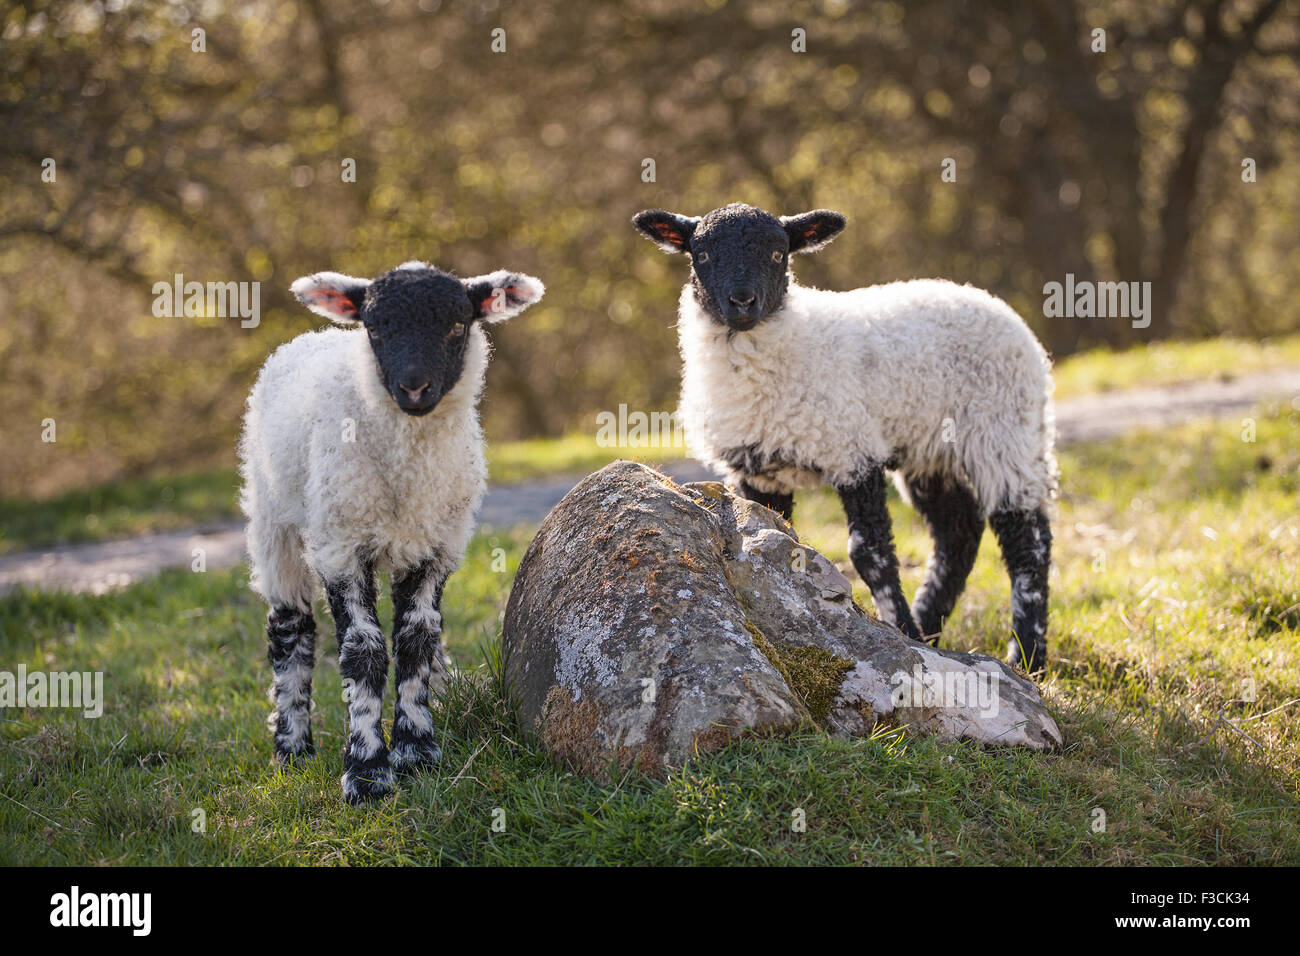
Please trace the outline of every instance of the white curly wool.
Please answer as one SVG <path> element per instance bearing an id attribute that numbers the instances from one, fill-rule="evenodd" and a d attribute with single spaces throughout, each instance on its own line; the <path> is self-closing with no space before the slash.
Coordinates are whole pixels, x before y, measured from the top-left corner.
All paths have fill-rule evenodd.
<path id="1" fill-rule="evenodd" d="M 316 585 L 313 571 L 331 580 L 358 576 L 358 554 L 370 553 L 378 569 L 408 568 L 438 552 L 448 573 L 459 565 L 472 532 L 474 515 L 486 486 L 486 468 L 477 407 L 490 350 L 485 334 L 476 322 L 470 326 L 463 373 L 457 383 L 429 414 L 416 418 L 402 412 L 380 382 L 376 360 L 364 330 L 335 328 L 303 334 L 278 349 L 267 361 L 249 397 L 240 454 L 244 482 L 241 505 L 248 518 L 248 546 L 253 568 L 251 586 L 274 606 L 308 607 Z"/>
<path id="2" fill-rule="evenodd" d="M 1046 505 L 1055 493 L 1054 425 L 1049 358 L 1033 334 L 1010 306 L 985 291 L 941 280 L 912 280 L 840 292 L 798 286 L 792 279 L 782 307 L 749 331 L 732 333 L 702 310 L 689 283 L 680 299 L 679 344 L 684 363 L 680 410 L 689 444 L 697 455 L 737 481 L 742 476 L 720 458 L 724 451 L 752 446 L 763 456 L 793 463 L 782 471 L 746 478 L 752 486 L 768 492 L 851 483 L 874 461 L 911 475 L 956 474 L 971 484 L 985 514 L 1004 509 L 1031 509 Z"/>

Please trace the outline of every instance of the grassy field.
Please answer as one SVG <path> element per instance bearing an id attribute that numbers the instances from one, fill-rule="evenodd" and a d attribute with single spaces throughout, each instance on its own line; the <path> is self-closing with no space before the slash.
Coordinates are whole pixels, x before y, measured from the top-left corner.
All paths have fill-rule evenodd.
<path id="1" fill-rule="evenodd" d="M 1286 367 L 1300 366 L 1300 335 L 1288 335 L 1260 341 L 1225 338 L 1186 342 L 1164 341 L 1118 351 L 1102 348 L 1072 356 L 1058 363 L 1054 370 L 1057 400 L 1134 387 L 1155 386 L 1213 379 L 1230 379 L 1251 373 Z"/>
<path id="2" fill-rule="evenodd" d="M 57 544 L 93 541 L 240 519 L 237 503 L 238 477 L 233 469 L 218 469 L 187 474 L 123 481 L 36 502 L 24 499 L 0 499 L 0 554 Z M 1065 359 L 1055 368 L 1058 401 L 1121 388 L 1170 384 L 1216 377 L 1229 377 L 1285 366 L 1300 366 L 1300 334 L 1257 343 L 1223 338 L 1198 342 L 1164 342 L 1117 352 L 1098 350 Z M 492 482 L 507 483 L 558 474 L 586 474 L 629 451 L 599 446 L 593 432 L 548 439 L 495 443 L 489 447 L 489 471 Z M 636 457 L 649 463 L 684 456 L 684 449 L 656 448 Z"/>
<path id="3" fill-rule="evenodd" d="M 365 812 L 344 807 L 338 789 L 345 716 L 330 624 L 319 606 L 322 658 L 316 676 L 316 762 L 290 776 L 271 769 L 262 608 L 243 586 L 242 572 L 168 574 L 102 598 L 18 593 L 0 601 L 0 660 L 5 668 L 104 671 L 107 703 L 98 720 L 65 710 L 5 710 L 0 717 L 0 863 L 715 863 L 719 864 L 1300 863 L 1300 414 L 1282 405 L 1260 412 L 1257 442 L 1243 442 L 1238 423 L 1205 423 L 1065 451 L 1051 608 L 1052 671 L 1043 691 L 1068 740 L 1066 751 L 1049 757 L 938 743 L 897 732 L 866 741 L 845 742 L 817 733 L 737 744 L 658 783 L 636 775 L 591 782 L 574 776 L 542 755 L 504 706 L 495 654 L 502 608 L 531 527 L 477 539 L 446 593 L 446 639 L 463 673 L 438 712 L 445 754 L 440 771 L 404 785 L 396 798 Z M 946 634 L 946 646 L 998 653 L 1007 623 L 1007 583 L 988 535 L 975 572 Z M 800 496 L 795 517 L 802 536 L 846 567 L 844 520 L 832 496 Z M 895 500 L 893 510 L 908 593 L 919 583 L 927 546 L 916 517 Z M 497 546 L 509 556 L 506 572 L 491 570 Z M 806 813 L 806 833 L 790 825 L 796 808 Z"/>

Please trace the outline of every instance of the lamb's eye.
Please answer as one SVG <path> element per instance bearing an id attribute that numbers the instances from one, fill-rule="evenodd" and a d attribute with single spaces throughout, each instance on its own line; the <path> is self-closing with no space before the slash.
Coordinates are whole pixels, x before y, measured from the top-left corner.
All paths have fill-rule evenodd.
<path id="1" fill-rule="evenodd" d="M 465 323 L 458 322 L 452 326 L 450 330 L 447 334 L 447 337 L 452 338 L 456 338 L 464 335 L 466 328 Z"/>
<path id="2" fill-rule="evenodd" d="M 697 262 L 704 263 L 709 261 L 709 256 L 707 252 L 702 250 L 694 254 Z"/>
<path id="3" fill-rule="evenodd" d="M 784 253 L 780 250 L 774 250 L 771 257 L 773 262 L 781 262 L 784 258 Z"/>

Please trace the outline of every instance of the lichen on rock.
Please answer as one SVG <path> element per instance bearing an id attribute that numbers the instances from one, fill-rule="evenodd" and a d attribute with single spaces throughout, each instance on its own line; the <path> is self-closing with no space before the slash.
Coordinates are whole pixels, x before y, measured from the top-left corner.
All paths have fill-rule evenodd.
<path id="1" fill-rule="evenodd" d="M 1033 684 L 993 658 L 937 650 L 911 642 L 855 605 L 849 583 L 828 559 L 802 543 L 782 517 L 712 481 L 678 486 L 664 475 L 633 462 L 617 462 L 584 479 L 546 518 L 520 564 L 505 616 L 503 639 L 507 680 L 523 721 L 553 754 L 589 776 L 615 765 L 656 774 L 742 735 L 786 733 L 812 720 L 837 734 L 868 735 L 880 721 L 945 736 L 1042 749 L 1059 745 L 1062 737 Z M 957 704 L 943 698 L 952 686 L 979 690 Z M 929 684 L 939 687 L 939 698 L 926 696 Z M 982 691 L 993 687 L 994 709 Z"/>

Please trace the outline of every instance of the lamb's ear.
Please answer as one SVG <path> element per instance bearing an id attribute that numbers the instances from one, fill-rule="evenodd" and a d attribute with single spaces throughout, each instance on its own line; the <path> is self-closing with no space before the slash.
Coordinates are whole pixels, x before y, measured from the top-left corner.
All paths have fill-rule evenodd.
<path id="1" fill-rule="evenodd" d="M 823 209 L 818 209 L 795 216 L 781 217 L 781 223 L 788 235 L 790 254 L 805 253 L 816 251 L 834 239 L 845 227 L 847 223 L 846 217 L 834 211 Z"/>
<path id="2" fill-rule="evenodd" d="M 295 280 L 289 290 L 313 312 L 342 325 L 352 325 L 359 321 L 359 315 L 367 288 L 372 280 L 356 278 L 333 272 L 320 272 Z"/>
<path id="3" fill-rule="evenodd" d="M 699 217 L 687 217 L 657 209 L 641 211 L 632 220 L 635 227 L 646 237 L 657 244 L 663 250 L 671 253 L 682 252 L 689 249 L 690 240 L 700 220 Z"/>
<path id="4" fill-rule="evenodd" d="M 499 270 L 486 275 L 463 280 L 475 317 L 491 323 L 504 321 L 520 313 L 541 299 L 545 291 L 543 283 L 534 277 L 504 270 Z"/>

